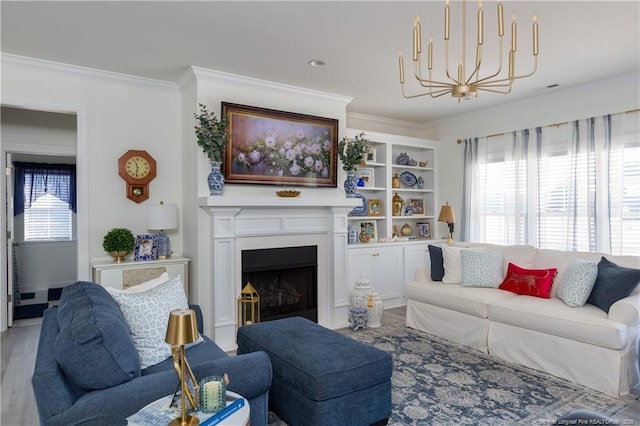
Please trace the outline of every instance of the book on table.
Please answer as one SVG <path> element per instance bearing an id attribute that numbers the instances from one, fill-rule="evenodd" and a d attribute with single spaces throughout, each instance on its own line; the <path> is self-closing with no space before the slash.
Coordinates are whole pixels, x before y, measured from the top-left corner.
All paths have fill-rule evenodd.
<path id="1" fill-rule="evenodd" d="M 153 402 L 144 407 L 139 411 L 131 416 L 127 417 L 127 426 L 150 426 L 165 425 L 182 415 L 179 406 L 172 405 L 173 395 L 168 395 Z M 198 411 L 192 411 L 188 414 L 198 418 L 201 426 L 211 426 L 219 424 L 244 406 L 244 398 L 235 398 L 228 395 L 226 407 L 217 413 L 206 413 Z"/>

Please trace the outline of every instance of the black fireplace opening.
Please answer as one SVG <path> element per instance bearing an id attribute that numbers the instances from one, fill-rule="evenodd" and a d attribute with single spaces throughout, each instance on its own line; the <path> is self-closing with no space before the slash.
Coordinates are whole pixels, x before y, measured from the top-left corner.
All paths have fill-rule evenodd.
<path id="1" fill-rule="evenodd" d="M 241 251 L 242 263 L 242 287 L 250 281 L 260 296 L 260 313 L 261 321 L 267 321 L 300 315 L 317 323 L 317 246 L 299 246 L 293 247 L 246 250 Z"/>

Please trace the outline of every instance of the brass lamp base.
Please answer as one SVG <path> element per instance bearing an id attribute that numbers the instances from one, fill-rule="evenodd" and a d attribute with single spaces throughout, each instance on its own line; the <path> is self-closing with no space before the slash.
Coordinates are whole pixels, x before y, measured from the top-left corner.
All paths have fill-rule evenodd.
<path id="1" fill-rule="evenodd" d="M 450 233 L 449 232 L 448 237 L 447 243 L 449 244 L 453 243 L 452 234 Z"/>
<path id="2" fill-rule="evenodd" d="M 184 421 L 180 416 L 169 423 L 169 426 L 195 426 L 199 425 L 199 420 L 197 417 L 193 416 L 185 416 Z"/>

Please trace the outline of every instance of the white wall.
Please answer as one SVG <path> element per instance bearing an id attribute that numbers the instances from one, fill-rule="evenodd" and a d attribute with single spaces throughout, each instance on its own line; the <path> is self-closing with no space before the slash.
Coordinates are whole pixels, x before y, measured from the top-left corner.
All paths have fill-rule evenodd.
<path id="1" fill-rule="evenodd" d="M 108 256 L 102 248 L 103 235 L 113 226 L 129 227 L 134 234 L 147 233 L 145 222 L 145 204 L 161 201 L 180 204 L 183 185 L 181 172 L 180 97 L 175 84 L 137 78 L 2 54 L 2 104 L 33 109 L 78 112 L 78 186 L 88 188 L 78 193 L 85 198 L 78 200 L 79 207 L 78 216 L 85 215 L 86 221 L 79 220 L 79 239 L 85 239 L 88 253 L 84 253 L 81 242 L 79 256 L 78 279 L 91 279 L 89 258 Z M 117 159 L 129 149 L 147 150 L 157 160 L 157 176 L 150 184 L 150 200 L 138 205 L 125 197 L 125 182 L 118 176 Z M 182 226 L 169 233 L 174 251 L 182 252 Z"/>

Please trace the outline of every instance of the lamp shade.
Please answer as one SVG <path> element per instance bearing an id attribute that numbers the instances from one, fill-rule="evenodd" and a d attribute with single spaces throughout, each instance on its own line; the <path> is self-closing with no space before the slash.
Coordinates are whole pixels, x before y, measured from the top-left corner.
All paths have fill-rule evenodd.
<path id="1" fill-rule="evenodd" d="M 185 345 L 197 341 L 199 337 L 195 312 L 190 309 L 178 309 L 170 312 L 166 335 L 165 342 L 171 345 Z"/>
<path id="2" fill-rule="evenodd" d="M 447 203 L 441 207 L 441 210 L 437 221 L 441 222 L 454 223 L 455 221 L 453 207 Z"/>
<path id="3" fill-rule="evenodd" d="M 147 229 L 154 230 L 165 230 L 177 228 L 178 224 L 177 206 L 174 204 L 164 204 L 162 201 L 160 204 L 150 205 L 146 206 L 146 223 Z"/>

